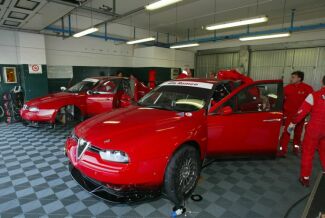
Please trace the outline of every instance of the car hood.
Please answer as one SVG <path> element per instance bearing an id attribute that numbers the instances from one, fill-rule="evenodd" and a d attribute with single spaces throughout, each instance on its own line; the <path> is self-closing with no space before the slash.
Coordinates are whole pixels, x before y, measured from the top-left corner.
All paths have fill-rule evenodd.
<path id="1" fill-rule="evenodd" d="M 76 127 L 75 131 L 78 137 L 85 139 L 98 146 L 101 147 L 107 142 L 118 142 L 140 136 L 144 137 L 148 134 L 151 134 L 158 130 L 170 127 L 174 127 L 178 125 L 184 117 L 184 113 L 180 113 L 172 111 L 148 108 L 132 105 L 126 108 L 118 109 L 108 113 L 101 114 L 87 120 Z"/>
<path id="2" fill-rule="evenodd" d="M 70 99 L 77 95 L 76 93 L 59 92 L 59 93 L 52 94 L 46 95 L 46 96 L 33 99 L 27 102 L 27 105 L 30 107 L 34 106 L 37 107 L 41 106 L 44 104 L 52 104 L 55 102 L 61 101 L 63 100 Z"/>

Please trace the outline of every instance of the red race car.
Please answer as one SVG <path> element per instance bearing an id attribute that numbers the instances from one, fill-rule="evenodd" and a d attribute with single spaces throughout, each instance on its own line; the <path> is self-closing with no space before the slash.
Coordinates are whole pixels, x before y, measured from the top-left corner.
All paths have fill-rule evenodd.
<path id="1" fill-rule="evenodd" d="M 283 85 L 281 80 L 272 80 L 246 83 L 241 81 L 196 79 L 187 79 L 169 81 L 160 85 L 146 95 L 135 105 L 91 118 L 80 124 L 74 129 L 66 141 L 65 152 L 69 159 L 71 174 L 80 185 L 93 194 L 112 202 L 132 202 L 163 193 L 172 201 L 177 204 L 181 204 L 186 198 L 190 196 L 198 181 L 203 161 L 207 157 L 226 156 L 265 155 L 276 156 L 282 117 Z"/>
<path id="2" fill-rule="evenodd" d="M 151 90 L 131 76 L 130 78 L 116 77 L 100 77 L 88 78 L 76 84 L 68 89 L 62 88 L 62 92 L 48 95 L 44 97 L 34 99 L 26 103 L 21 110 L 20 114 L 25 124 L 37 124 L 40 122 L 45 122 L 54 125 L 58 121 L 65 123 L 69 120 L 77 120 L 82 121 L 84 118 L 110 111 L 115 108 L 130 106 L 132 100 L 136 101 L 145 95 L 145 94 Z"/>

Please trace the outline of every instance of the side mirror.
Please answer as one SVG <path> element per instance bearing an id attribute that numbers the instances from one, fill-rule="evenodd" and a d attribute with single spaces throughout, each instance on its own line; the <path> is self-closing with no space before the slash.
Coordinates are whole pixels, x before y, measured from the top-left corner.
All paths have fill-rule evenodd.
<path id="1" fill-rule="evenodd" d="M 93 95 L 95 93 L 91 90 L 89 90 L 85 93 L 87 93 L 87 95 Z"/>
<path id="2" fill-rule="evenodd" d="M 59 88 L 61 89 L 60 90 L 63 92 L 67 90 L 67 88 L 63 86 Z"/>
<path id="3" fill-rule="evenodd" d="M 231 107 L 230 106 L 226 106 L 221 109 L 221 114 L 224 115 L 229 115 L 233 113 L 233 111 Z"/>

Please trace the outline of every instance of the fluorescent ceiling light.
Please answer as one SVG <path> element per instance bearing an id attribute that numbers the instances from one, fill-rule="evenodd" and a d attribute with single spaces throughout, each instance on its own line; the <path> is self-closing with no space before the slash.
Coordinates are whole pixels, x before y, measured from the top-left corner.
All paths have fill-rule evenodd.
<path id="1" fill-rule="evenodd" d="M 288 37 L 292 34 L 288 33 L 279 33 L 281 34 L 277 34 L 261 35 L 248 37 L 244 37 L 238 39 L 241 41 L 246 41 L 257 40 L 268 39 L 277 38 Z"/>
<path id="2" fill-rule="evenodd" d="M 165 7 L 169 5 L 174 4 L 183 0 L 160 0 L 158 1 L 157 1 L 151 4 L 145 6 L 146 9 L 149 10 L 155 10 L 160 8 Z"/>
<path id="3" fill-rule="evenodd" d="M 259 17 L 255 17 L 238 20 L 231 21 L 224 23 L 215 24 L 207 26 L 206 29 L 209 30 L 216 30 L 228 28 L 241 26 L 260 23 L 266 22 L 268 21 L 268 17 L 266 16 L 257 16 Z"/>
<path id="4" fill-rule="evenodd" d="M 192 43 L 190 44 L 182 44 L 170 46 L 170 48 L 177 49 L 175 48 L 179 48 L 192 47 L 199 46 L 199 44 L 197 43 Z"/>
<path id="5" fill-rule="evenodd" d="M 150 38 L 145 38 L 141 39 L 128 41 L 127 44 L 136 44 L 146 42 L 153 41 L 157 39 L 153 37 L 148 37 Z"/>
<path id="6" fill-rule="evenodd" d="M 98 28 L 93 27 L 91 28 L 90 28 L 80 32 L 74 34 L 73 37 L 81 37 L 87 35 L 91 33 L 99 31 L 98 30 Z"/>

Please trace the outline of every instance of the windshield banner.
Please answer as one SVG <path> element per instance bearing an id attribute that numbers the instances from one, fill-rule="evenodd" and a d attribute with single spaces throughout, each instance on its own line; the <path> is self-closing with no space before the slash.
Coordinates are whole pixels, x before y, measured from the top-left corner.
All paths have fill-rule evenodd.
<path id="1" fill-rule="evenodd" d="M 187 81 L 170 81 L 166 82 L 160 85 L 161 86 L 181 86 L 194 87 L 208 89 L 212 89 L 213 85 L 213 84 L 201 82 Z"/>

